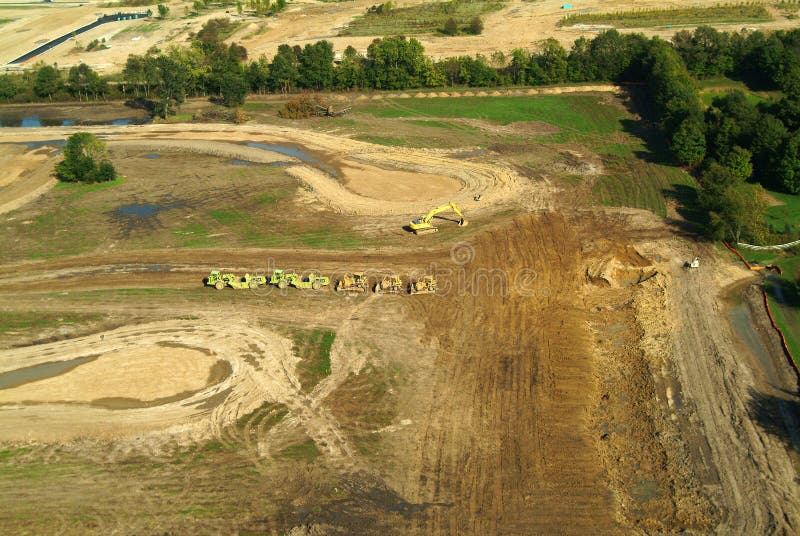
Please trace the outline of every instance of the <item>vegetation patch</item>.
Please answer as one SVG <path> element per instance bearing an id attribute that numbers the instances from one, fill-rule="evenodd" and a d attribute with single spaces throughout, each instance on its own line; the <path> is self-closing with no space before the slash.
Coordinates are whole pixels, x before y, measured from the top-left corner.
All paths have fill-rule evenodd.
<path id="1" fill-rule="evenodd" d="M 375 365 L 368 365 L 357 374 L 351 374 L 326 400 L 327 405 L 348 433 L 362 455 L 380 454 L 380 434 L 375 432 L 392 424 L 397 418 L 397 402 L 395 394 L 400 384 L 400 370 L 396 367 L 379 367 Z"/>
<path id="2" fill-rule="evenodd" d="M 546 95 L 534 97 L 463 97 L 458 99 L 444 98 L 436 98 L 398 101 L 391 98 L 382 103 L 370 104 L 364 111 L 378 117 L 390 118 L 411 117 L 452 118 L 468 118 L 494 121 L 503 125 L 519 121 L 542 121 L 558 127 L 563 130 L 581 134 L 610 134 L 619 130 L 621 120 L 626 117 L 625 111 L 612 106 L 600 105 L 597 97 L 588 95 Z"/>
<path id="3" fill-rule="evenodd" d="M 460 31 L 468 31 L 475 18 L 503 8 L 505 4 L 499 1 L 484 0 L 466 1 L 453 0 L 449 2 L 426 3 L 404 8 L 393 8 L 390 2 L 369 8 L 363 16 L 354 19 L 339 35 L 346 36 L 399 35 L 414 35 L 440 32 L 444 33 L 446 23 L 452 18 Z"/>
<path id="4" fill-rule="evenodd" d="M 769 192 L 770 195 L 781 204 L 771 206 L 766 213 L 766 219 L 772 233 L 780 236 L 780 240 L 792 241 L 796 240 L 800 234 L 800 195 L 794 195 L 776 192 Z"/>
<path id="5" fill-rule="evenodd" d="M 315 443 L 312 439 L 309 439 L 302 443 L 290 446 L 282 450 L 275 455 L 275 458 L 279 458 L 301 460 L 312 461 L 321 454 Z"/>
<path id="6" fill-rule="evenodd" d="M 683 189 L 695 189 L 695 180 L 680 168 L 655 164 L 636 158 L 628 158 L 608 153 L 603 159 L 606 170 L 606 175 L 598 179 L 594 186 L 594 196 L 598 203 L 608 206 L 624 206 L 649 210 L 661 216 L 667 216 L 666 197 L 677 197 Z M 620 150 L 614 146 L 615 151 Z"/>
<path id="7" fill-rule="evenodd" d="M 657 26 L 697 25 L 702 24 L 749 22 L 751 23 L 771 21 L 772 18 L 765 6 L 759 3 L 730 3 L 707 7 L 692 7 L 668 9 L 645 9 L 604 13 L 581 13 L 568 15 L 558 22 L 558 27 L 571 26 L 579 24 L 608 25 L 623 28 L 637 28 Z"/>
<path id="8" fill-rule="evenodd" d="M 335 332 L 325 330 L 315 329 L 313 330 L 297 330 L 292 333 L 294 344 L 293 351 L 300 359 L 297 368 L 298 377 L 304 390 L 310 392 L 321 380 L 330 375 L 331 371 L 331 350 L 335 337 Z"/>
<path id="9" fill-rule="evenodd" d="M 72 313 L 50 312 L 38 312 L 0 311 L 0 334 L 5 334 L 9 332 L 26 331 L 33 331 L 65 325 L 72 325 L 102 319 L 105 315 L 94 313 L 88 314 Z"/>

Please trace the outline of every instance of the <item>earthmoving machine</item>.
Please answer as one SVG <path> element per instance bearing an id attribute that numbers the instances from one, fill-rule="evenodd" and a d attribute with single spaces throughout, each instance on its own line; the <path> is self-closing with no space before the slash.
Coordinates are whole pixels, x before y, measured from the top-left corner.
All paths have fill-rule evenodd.
<path id="1" fill-rule="evenodd" d="M 337 282 L 336 291 L 339 292 L 358 292 L 362 293 L 367 291 L 369 283 L 368 284 L 368 279 L 365 273 L 361 272 L 349 273 L 350 272 L 344 274 L 342 278 Z"/>
<path id="2" fill-rule="evenodd" d="M 411 283 L 410 288 L 410 292 L 412 295 L 417 294 L 431 294 L 436 292 L 437 288 L 437 282 L 433 275 L 427 275 Z"/>
<path id="3" fill-rule="evenodd" d="M 695 257 L 691 262 L 688 262 L 688 261 L 684 263 L 684 268 L 688 270 L 689 269 L 694 269 L 699 268 L 700 264 L 700 260 L 699 257 Z"/>
<path id="4" fill-rule="evenodd" d="M 374 292 L 378 294 L 399 294 L 405 291 L 400 276 L 396 275 L 387 275 L 374 286 Z"/>
<path id="5" fill-rule="evenodd" d="M 449 204 L 440 206 L 433 209 L 425 215 L 417 219 L 411 221 L 410 226 L 411 229 L 416 235 L 433 233 L 438 231 L 438 228 L 431 224 L 432 219 L 438 214 L 452 210 L 460 217 L 459 226 L 465 226 L 469 224 L 460 210 L 452 200 Z"/>
<path id="6" fill-rule="evenodd" d="M 262 285 L 266 285 L 267 281 L 265 276 L 252 276 L 248 273 L 241 277 L 231 273 L 224 274 L 217 270 L 212 270 L 207 279 L 207 285 L 214 286 L 217 290 L 221 290 L 227 286 L 237 289 L 255 289 Z"/>
<path id="7" fill-rule="evenodd" d="M 296 273 L 292 272 L 287 272 L 283 270 L 276 269 L 270 278 L 269 283 L 278 286 L 281 290 L 289 286 L 293 286 L 300 289 L 309 289 L 318 290 L 323 287 L 329 285 L 330 281 L 328 277 L 318 275 L 313 272 L 306 276 L 302 277 Z"/>

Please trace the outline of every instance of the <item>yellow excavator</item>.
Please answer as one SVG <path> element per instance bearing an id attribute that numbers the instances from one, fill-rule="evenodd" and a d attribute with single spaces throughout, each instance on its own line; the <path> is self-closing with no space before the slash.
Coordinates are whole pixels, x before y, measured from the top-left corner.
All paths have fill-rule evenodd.
<path id="1" fill-rule="evenodd" d="M 468 223 L 463 214 L 453 201 L 448 204 L 433 209 L 425 215 L 417 219 L 411 221 L 410 226 L 411 229 L 416 235 L 433 233 L 438 231 L 438 228 L 433 226 L 431 223 L 432 219 L 438 214 L 452 210 L 460 217 L 459 226 L 466 226 Z"/>

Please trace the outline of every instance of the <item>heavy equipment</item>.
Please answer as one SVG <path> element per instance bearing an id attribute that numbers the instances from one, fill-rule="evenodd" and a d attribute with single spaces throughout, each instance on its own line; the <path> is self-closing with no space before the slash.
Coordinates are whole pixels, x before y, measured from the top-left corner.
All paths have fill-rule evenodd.
<path id="1" fill-rule="evenodd" d="M 297 275 L 288 273 L 281 269 L 275 269 L 272 275 L 269 280 L 269 284 L 278 286 L 281 289 L 285 289 L 289 284 L 291 277 L 297 277 Z"/>
<path id="2" fill-rule="evenodd" d="M 252 276 L 248 273 L 241 277 L 231 273 L 224 274 L 217 270 L 212 270 L 207 279 L 206 285 L 214 286 L 217 290 L 221 290 L 227 286 L 236 289 L 255 289 L 262 285 L 265 285 L 267 281 L 265 276 Z"/>
<path id="3" fill-rule="evenodd" d="M 281 289 L 291 286 L 302 289 L 309 289 L 318 290 L 323 287 L 329 285 L 330 281 L 328 277 L 318 275 L 312 272 L 306 276 L 302 277 L 296 273 L 292 272 L 288 272 L 279 269 L 275 269 L 273 274 L 270 278 L 269 283 L 277 286 Z"/>
<path id="4" fill-rule="evenodd" d="M 383 279 L 377 283 L 374 288 L 374 292 L 380 294 L 399 294 L 405 291 L 400 276 L 396 275 L 388 275 L 383 277 Z"/>
<path id="5" fill-rule="evenodd" d="M 410 288 L 410 292 L 412 295 L 417 294 L 428 294 L 435 293 L 437 289 L 437 282 L 433 275 L 427 275 L 411 283 Z"/>
<path id="6" fill-rule="evenodd" d="M 684 268 L 688 270 L 689 269 L 694 269 L 699 268 L 700 264 L 700 260 L 699 257 L 694 257 L 694 259 L 690 262 L 688 261 L 684 263 Z"/>
<path id="7" fill-rule="evenodd" d="M 465 226 L 469 224 L 460 210 L 452 200 L 449 204 L 440 206 L 433 209 L 425 215 L 411 221 L 410 226 L 411 229 L 416 235 L 433 233 L 438 231 L 438 228 L 433 226 L 431 223 L 432 219 L 438 214 L 452 210 L 460 217 L 458 224 L 460 226 Z"/>
<path id="8" fill-rule="evenodd" d="M 350 272 L 344 274 L 342 278 L 337 282 L 336 291 L 339 292 L 365 292 L 368 288 L 368 279 L 365 273 L 361 272 L 349 273 Z"/>

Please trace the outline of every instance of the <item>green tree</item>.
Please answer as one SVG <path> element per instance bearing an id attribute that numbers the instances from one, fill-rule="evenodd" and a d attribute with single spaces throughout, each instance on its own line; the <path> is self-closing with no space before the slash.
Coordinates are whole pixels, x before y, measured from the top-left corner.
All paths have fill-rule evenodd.
<path id="1" fill-rule="evenodd" d="M 442 78 L 438 76 L 431 60 L 424 55 L 424 48 L 417 39 L 401 37 L 389 37 L 374 40 L 367 50 L 367 57 L 365 69 L 365 77 L 368 84 L 372 87 L 379 89 L 403 89 L 434 85 Z"/>
<path id="2" fill-rule="evenodd" d="M 756 178 L 764 184 L 768 184 L 775 188 L 782 188 L 782 182 L 776 172 L 785 140 L 789 137 L 789 132 L 781 121 L 771 115 L 764 114 L 755 123 L 752 141 L 749 148 L 752 153 L 752 161 Z"/>
<path id="3" fill-rule="evenodd" d="M 266 92 L 269 88 L 270 81 L 269 78 L 270 74 L 269 63 L 265 55 L 262 54 L 257 61 L 252 61 L 248 66 L 246 77 L 251 91 L 260 94 Z"/>
<path id="4" fill-rule="evenodd" d="M 693 166 L 699 163 L 705 158 L 706 152 L 706 140 L 702 120 L 691 118 L 686 118 L 680 125 L 678 129 L 673 136 L 671 147 L 676 158 L 683 164 Z"/>
<path id="5" fill-rule="evenodd" d="M 342 60 L 334 69 L 334 83 L 337 89 L 350 89 L 364 86 L 364 69 L 365 59 L 353 46 L 348 46 L 343 53 Z"/>
<path id="6" fill-rule="evenodd" d="M 300 81 L 304 87 L 311 88 L 318 90 L 329 89 L 333 83 L 334 69 L 333 64 L 334 54 L 332 44 L 327 41 L 319 41 L 313 44 L 306 44 L 299 58 L 299 63 L 298 72 Z"/>
<path id="7" fill-rule="evenodd" d="M 85 97 L 88 101 L 90 93 L 95 99 L 107 90 L 107 84 L 88 64 L 82 63 L 78 65 L 71 67 L 68 74 L 68 87 L 70 92 L 81 100 Z"/>
<path id="8" fill-rule="evenodd" d="M 270 85 L 273 90 L 287 93 L 297 85 L 298 77 L 298 60 L 294 50 L 288 45 L 284 44 L 279 46 L 277 52 L 269 66 L 270 78 Z"/>
<path id="9" fill-rule="evenodd" d="M 482 20 L 479 16 L 475 16 L 470 22 L 468 26 L 468 32 L 474 35 L 479 35 L 483 32 L 484 28 L 484 24 Z"/>
<path id="10" fill-rule="evenodd" d="M 46 97 L 52 101 L 52 97 L 62 86 L 62 81 L 59 72 L 55 66 L 47 65 L 43 64 L 36 69 L 33 87 L 35 94 L 40 97 Z"/>
<path id="11" fill-rule="evenodd" d="M 17 85 L 14 78 L 10 74 L 0 75 L 0 97 L 10 102 L 17 94 Z"/>
<path id="12" fill-rule="evenodd" d="M 552 84 L 566 81 L 567 77 L 567 52 L 555 38 L 549 38 L 542 42 L 539 51 L 531 57 L 531 62 L 529 67 L 528 80 L 536 83 L 545 84 Z"/>
<path id="13" fill-rule="evenodd" d="M 794 133 L 786 142 L 776 170 L 778 174 L 781 184 L 786 191 L 793 194 L 800 194 L 800 131 Z"/>
<path id="14" fill-rule="evenodd" d="M 709 225 L 712 236 L 718 239 L 728 239 L 735 243 L 745 240 L 756 243 L 763 243 L 768 233 L 768 228 L 765 221 L 765 214 L 768 207 L 767 197 L 762 187 L 756 184 L 739 183 L 724 190 L 719 199 L 719 210 L 709 212 Z"/>
<path id="15" fill-rule="evenodd" d="M 160 110 L 158 110 L 163 117 L 169 117 L 173 112 L 173 108 L 180 105 L 185 101 L 187 90 L 189 86 L 191 78 L 191 74 L 187 66 L 166 56 L 158 56 L 155 61 L 158 75 L 158 91 L 160 103 Z"/>
<path id="16" fill-rule="evenodd" d="M 458 34 L 458 26 L 457 21 L 451 17 L 447 19 L 444 25 L 443 32 L 444 34 L 452 36 Z"/>
<path id="17" fill-rule="evenodd" d="M 64 160 L 56 165 L 56 172 L 60 180 L 67 182 L 101 182 L 114 179 L 116 175 L 113 165 L 108 161 L 105 143 L 92 134 L 85 132 L 77 132 L 69 137 L 63 152 Z"/>
<path id="18" fill-rule="evenodd" d="M 160 19 L 166 19 L 170 11 L 169 7 L 163 4 L 157 4 L 157 9 L 159 16 Z"/>
<path id="19" fill-rule="evenodd" d="M 223 77 L 220 89 L 224 104 L 230 107 L 243 105 L 249 89 L 249 85 L 242 68 L 238 65 L 231 65 L 225 76 Z"/>
<path id="20" fill-rule="evenodd" d="M 742 181 L 746 180 L 753 174 L 752 157 L 750 151 L 739 146 L 735 146 L 721 159 L 720 163 L 734 173 Z"/>

